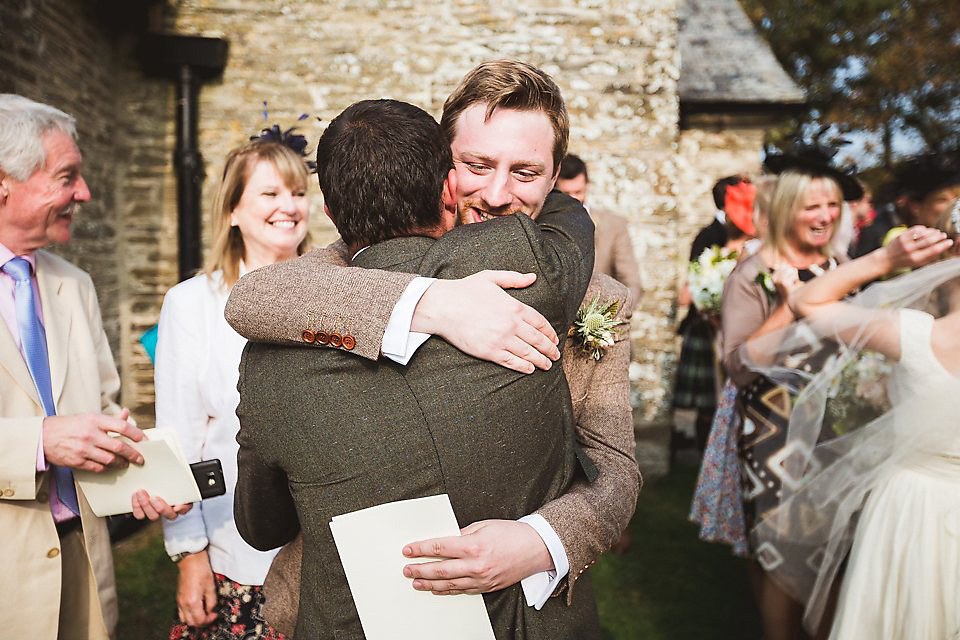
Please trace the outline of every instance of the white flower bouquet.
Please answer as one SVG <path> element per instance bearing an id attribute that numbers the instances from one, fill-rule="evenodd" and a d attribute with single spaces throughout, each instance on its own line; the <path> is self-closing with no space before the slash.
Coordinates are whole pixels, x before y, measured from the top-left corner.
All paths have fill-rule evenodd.
<path id="1" fill-rule="evenodd" d="M 882 354 L 868 350 L 864 350 L 851 359 L 832 381 L 825 410 L 825 418 L 836 435 L 841 435 L 869 423 L 890 409 L 890 402 L 887 393 L 887 380 L 891 372 L 891 367 Z"/>
<path id="2" fill-rule="evenodd" d="M 732 250 L 727 251 L 716 245 L 704 250 L 696 261 L 691 262 L 688 269 L 688 280 L 693 303 L 700 313 L 719 313 L 721 300 L 725 281 L 737 263 L 738 253 Z"/>

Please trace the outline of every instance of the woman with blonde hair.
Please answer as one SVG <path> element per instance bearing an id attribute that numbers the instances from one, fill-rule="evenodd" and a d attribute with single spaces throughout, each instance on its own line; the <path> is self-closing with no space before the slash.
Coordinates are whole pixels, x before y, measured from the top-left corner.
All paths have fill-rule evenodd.
<path id="1" fill-rule="evenodd" d="M 766 158 L 766 167 L 779 176 L 771 197 L 764 240 L 757 252 L 740 263 L 727 279 L 721 309 L 721 353 L 725 371 L 737 388 L 737 408 L 743 426 L 739 444 L 745 523 L 747 530 L 768 510 L 776 506 L 780 487 L 776 467 L 785 439 L 786 420 L 781 407 L 776 405 L 775 387 L 749 368 L 739 347 L 750 339 L 787 327 L 795 318 L 786 303 L 786 295 L 802 282 L 813 278 L 836 266 L 838 260 L 830 251 L 843 200 L 859 197 L 861 188 L 854 179 L 831 166 L 828 158 L 811 149 L 790 154 L 781 154 Z M 763 568 L 766 558 L 752 547 L 751 578 L 763 625 L 764 638 L 768 640 L 801 638 L 800 606 L 768 579 Z"/>
<path id="2" fill-rule="evenodd" d="M 245 341 L 224 320 L 224 308 L 232 285 L 247 271 L 302 255 L 307 243 L 308 205 L 306 192 L 308 172 L 302 154 L 306 139 L 275 128 L 228 153 L 212 211 L 213 245 L 203 272 L 171 289 L 165 296 L 160 318 L 155 370 L 157 426 L 176 429 L 188 462 L 217 458 L 222 462 L 227 494 L 202 501 L 185 517 L 164 527 L 165 548 L 178 567 L 177 609 L 179 619 L 170 631 L 170 639 L 191 638 L 281 638 L 259 613 L 263 600 L 261 587 L 275 552 L 259 552 L 248 545 L 239 535 L 233 519 L 233 491 L 237 479 L 238 368 Z"/>
<path id="3" fill-rule="evenodd" d="M 956 400 L 960 389 L 960 260 L 950 259 L 875 285 L 850 299 L 842 299 L 866 283 L 927 262 L 949 249 L 960 234 L 960 199 L 933 229 L 915 225 L 886 245 L 795 290 L 789 297 L 789 308 L 802 322 L 746 346 L 744 358 L 752 361 L 751 353 L 776 354 L 756 367 L 767 376 L 804 383 L 794 386 L 785 455 L 779 462 L 784 487 L 776 508 L 768 512 L 752 533 L 757 548 L 778 551 L 767 559 L 771 577 L 805 607 L 804 622 L 809 630 L 830 630 L 830 640 L 879 639 L 939 640 L 960 635 L 960 438 L 956 426 Z M 868 390 L 877 371 L 890 371 L 879 383 L 890 403 L 889 410 L 872 419 L 850 405 L 878 395 Z M 821 371 L 807 371 L 791 357 L 797 347 L 815 344 L 834 345 Z M 830 601 L 845 561 L 843 579 L 833 616 Z M 857 424 L 845 424 L 853 417 L 862 417 Z"/>

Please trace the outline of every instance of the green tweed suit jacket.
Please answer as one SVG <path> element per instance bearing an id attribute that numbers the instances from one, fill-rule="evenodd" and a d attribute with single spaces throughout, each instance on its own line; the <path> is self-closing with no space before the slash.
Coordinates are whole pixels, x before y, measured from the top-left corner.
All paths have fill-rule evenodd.
<path id="1" fill-rule="evenodd" d="M 441 340 L 430 339 L 405 368 L 388 361 L 370 362 L 337 350 L 316 350 L 250 343 L 245 350 L 240 371 L 239 472 L 235 504 L 236 523 L 242 536 L 255 547 L 266 550 L 286 543 L 302 530 L 304 540 L 300 606 L 296 638 L 364 638 L 329 527 L 332 516 L 394 500 L 448 493 L 460 524 L 491 518 L 516 519 L 566 492 L 577 470 L 569 389 L 560 367 L 525 375 L 468 356 Z M 461 226 L 437 241 L 423 237 L 397 238 L 372 246 L 356 258 L 357 266 L 456 279 L 486 268 L 537 273 L 536 284 L 510 293 L 540 311 L 561 335 L 572 320 L 590 280 L 593 258 L 592 224 L 584 212 L 545 214 L 537 224 L 522 214 L 479 225 Z M 571 607 L 554 597 L 540 612 L 526 606 L 520 584 L 484 596 L 498 639 L 594 638 L 599 635 L 590 585 L 581 585 Z"/>

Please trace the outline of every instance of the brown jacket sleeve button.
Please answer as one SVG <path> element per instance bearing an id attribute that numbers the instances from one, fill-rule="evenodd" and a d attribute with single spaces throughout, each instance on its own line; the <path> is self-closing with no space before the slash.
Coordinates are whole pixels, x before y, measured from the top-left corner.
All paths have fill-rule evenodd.
<path id="1" fill-rule="evenodd" d="M 330 335 L 323 331 L 318 331 L 316 334 L 316 342 L 322 345 L 327 345 L 330 341 Z"/>
<path id="2" fill-rule="evenodd" d="M 310 343 L 314 342 L 316 336 L 314 332 L 310 330 L 304 330 L 302 333 L 302 338 L 304 342 Z"/>
<path id="3" fill-rule="evenodd" d="M 329 335 L 329 342 L 331 346 L 336 347 L 340 347 L 342 344 L 342 338 L 340 334 L 334 332 Z"/>
<path id="4" fill-rule="evenodd" d="M 356 346 L 356 342 L 354 337 L 350 335 L 346 335 L 342 337 L 342 345 L 343 349 L 348 350 L 352 350 Z"/>

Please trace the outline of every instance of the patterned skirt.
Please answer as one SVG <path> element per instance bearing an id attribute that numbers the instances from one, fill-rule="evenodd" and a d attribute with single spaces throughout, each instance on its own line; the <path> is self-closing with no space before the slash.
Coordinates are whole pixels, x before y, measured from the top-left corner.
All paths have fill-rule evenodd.
<path id="1" fill-rule="evenodd" d="M 807 378 L 794 374 L 788 385 L 776 382 L 762 375 L 742 389 L 738 397 L 738 407 L 744 424 L 739 443 L 745 523 L 748 532 L 769 513 L 779 507 L 784 484 L 792 489 L 797 487 L 800 479 L 791 477 L 787 470 L 791 459 L 803 454 L 787 443 L 788 429 L 796 395 L 806 384 Z M 751 551 L 764 569 L 768 571 L 778 567 L 788 546 L 793 554 L 816 551 L 801 544 L 778 542 L 780 549 L 768 541 L 756 549 L 751 539 Z M 798 369 L 808 372 L 821 370 L 826 360 L 837 351 L 837 344 L 828 341 L 816 351 L 804 355 Z"/>
<path id="2" fill-rule="evenodd" d="M 191 627 L 179 621 L 175 622 L 170 632 L 170 640 L 284 640 L 284 636 L 262 619 L 261 612 L 264 598 L 262 586 L 244 585 L 233 581 L 221 574 L 214 573 L 217 593 L 216 618 L 208 627 Z"/>
<path id="3" fill-rule="evenodd" d="M 740 426 L 740 417 L 736 410 L 737 389 L 729 379 L 722 390 L 703 457 L 689 517 L 692 522 L 700 525 L 699 539 L 709 542 L 718 542 L 731 545 L 734 554 L 745 558 L 748 553 L 742 498 L 738 446 Z"/>
<path id="4" fill-rule="evenodd" d="M 716 404 L 715 377 L 715 355 L 713 345 L 715 330 L 709 323 L 698 315 L 689 321 L 683 334 L 682 347 L 677 371 L 673 405 L 678 408 L 695 409 L 713 409 Z"/>

